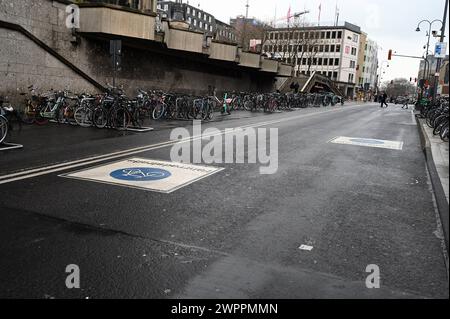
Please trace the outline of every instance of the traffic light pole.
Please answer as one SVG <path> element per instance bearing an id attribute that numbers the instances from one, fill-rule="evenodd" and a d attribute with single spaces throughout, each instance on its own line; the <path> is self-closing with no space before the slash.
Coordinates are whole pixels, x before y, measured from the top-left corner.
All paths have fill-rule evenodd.
<path id="1" fill-rule="evenodd" d="M 388 60 L 392 60 L 390 59 L 395 56 L 396 57 L 407 58 L 418 59 L 422 60 L 423 58 L 425 62 L 424 78 L 428 77 L 427 76 L 427 70 L 430 68 L 428 58 L 427 54 L 426 57 L 411 56 L 407 55 L 394 54 L 393 55 L 392 50 L 389 51 Z M 421 89 L 420 93 L 419 100 L 422 99 L 423 95 L 423 85 L 421 85 Z"/>
<path id="2" fill-rule="evenodd" d="M 393 54 L 391 55 L 397 57 L 410 58 L 419 59 L 423 59 L 423 57 L 413 56 L 403 55 Z"/>

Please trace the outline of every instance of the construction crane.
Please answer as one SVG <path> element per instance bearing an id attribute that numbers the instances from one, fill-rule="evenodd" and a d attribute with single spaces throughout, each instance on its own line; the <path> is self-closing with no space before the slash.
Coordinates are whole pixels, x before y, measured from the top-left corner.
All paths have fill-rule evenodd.
<path id="1" fill-rule="evenodd" d="M 274 19 L 270 21 L 269 20 L 269 24 L 271 24 L 275 26 L 275 24 L 281 21 L 287 21 L 291 19 L 292 18 L 296 19 L 303 15 L 310 13 L 310 11 L 306 10 L 301 12 L 295 13 L 294 13 L 290 15 L 280 18 Z"/>

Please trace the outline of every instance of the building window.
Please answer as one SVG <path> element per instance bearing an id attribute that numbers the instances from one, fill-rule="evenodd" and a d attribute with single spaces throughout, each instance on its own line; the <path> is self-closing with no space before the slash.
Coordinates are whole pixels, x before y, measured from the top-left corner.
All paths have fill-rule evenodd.
<path id="1" fill-rule="evenodd" d="M 203 24 L 201 20 L 199 23 L 199 28 L 202 28 L 203 26 Z"/>
<path id="2" fill-rule="evenodd" d="M 342 39 L 342 31 L 338 31 L 337 36 L 338 39 Z"/>
<path id="3" fill-rule="evenodd" d="M 335 52 L 335 45 L 331 45 L 330 48 L 330 52 Z"/>
<path id="4" fill-rule="evenodd" d="M 328 58 L 324 58 L 323 61 L 323 65 L 327 66 L 328 64 Z"/>
<path id="5" fill-rule="evenodd" d="M 336 39 L 336 31 L 333 31 L 332 34 L 332 39 Z"/>
<path id="6" fill-rule="evenodd" d="M 187 7 L 187 14 L 190 14 L 190 7 Z"/>
<path id="7" fill-rule="evenodd" d="M 329 31 L 327 32 L 326 33 L 326 39 L 330 39 L 331 37 L 331 32 Z"/>
<path id="8" fill-rule="evenodd" d="M 351 55 L 357 56 L 356 55 L 357 53 L 357 49 L 354 47 L 352 47 L 351 51 Z"/>
<path id="9" fill-rule="evenodd" d="M 168 11 L 168 7 L 169 8 L 167 3 L 166 5 L 165 3 L 164 7 L 164 11 Z"/>
<path id="10" fill-rule="evenodd" d="M 325 52 L 329 52 L 329 45 L 325 45 Z"/>
<path id="11" fill-rule="evenodd" d="M 339 60 L 337 57 L 334 62 L 335 62 L 334 65 L 337 66 L 339 65 Z"/>
<path id="12" fill-rule="evenodd" d="M 193 25 L 196 26 L 197 26 L 197 21 L 195 18 L 193 21 Z"/>
<path id="13" fill-rule="evenodd" d="M 340 45 L 336 45 L 336 51 L 337 53 L 341 52 L 341 46 Z"/>
<path id="14" fill-rule="evenodd" d="M 354 74 L 351 74 L 351 72 L 348 76 L 348 81 L 349 83 L 353 83 L 354 78 Z"/>

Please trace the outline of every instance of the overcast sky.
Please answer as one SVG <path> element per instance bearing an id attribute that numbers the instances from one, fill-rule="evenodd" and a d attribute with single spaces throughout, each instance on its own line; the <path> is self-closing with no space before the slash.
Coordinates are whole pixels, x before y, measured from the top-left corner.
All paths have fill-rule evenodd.
<path id="1" fill-rule="evenodd" d="M 427 23 L 421 24 L 422 32 L 415 32 L 418 22 L 424 19 L 432 20 L 437 19 L 442 20 L 444 11 L 445 0 L 303 0 L 299 1 L 283 0 L 250 0 L 249 16 L 265 21 L 270 21 L 274 19 L 275 15 L 279 18 L 286 17 L 290 6 L 292 13 L 309 10 L 307 20 L 312 23 L 317 23 L 319 14 L 319 5 L 321 5 L 321 25 L 330 24 L 334 21 L 336 4 L 340 12 L 340 21 L 346 21 L 358 25 L 382 48 L 379 53 L 380 61 L 387 60 L 388 49 L 392 49 L 400 54 L 418 56 L 422 56 L 426 50 L 422 48 L 427 42 L 425 30 L 429 28 Z M 230 17 L 245 14 L 245 5 L 247 0 L 190 0 L 189 3 L 211 13 L 217 18 L 225 22 L 229 22 Z M 418 59 L 395 58 L 390 64 L 384 80 L 388 80 L 399 77 L 417 77 L 419 63 Z M 439 30 L 442 25 L 438 22 L 433 25 L 433 29 Z M 431 38 L 430 50 L 434 50 L 435 39 Z M 448 23 L 446 34 L 448 38 Z"/>

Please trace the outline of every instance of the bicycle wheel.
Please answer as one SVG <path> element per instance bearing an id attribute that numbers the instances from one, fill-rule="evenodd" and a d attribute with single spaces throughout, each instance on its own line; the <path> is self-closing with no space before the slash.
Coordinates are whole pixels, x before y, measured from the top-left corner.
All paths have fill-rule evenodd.
<path id="1" fill-rule="evenodd" d="M 434 120 L 433 125 L 434 129 L 433 130 L 433 135 L 439 135 L 439 133 L 442 127 L 445 123 L 447 119 L 448 118 L 444 115 L 440 115 L 442 116 L 439 116 Z"/>
<path id="2" fill-rule="evenodd" d="M 214 119 L 215 105 L 214 103 L 210 101 L 208 104 L 207 109 L 208 107 L 207 111 L 208 115 L 207 118 L 208 121 L 212 121 Z"/>
<path id="3" fill-rule="evenodd" d="M 434 110 L 433 110 L 429 112 L 428 112 L 426 116 L 426 124 L 431 128 L 433 128 L 434 114 Z"/>
<path id="4" fill-rule="evenodd" d="M 65 115 L 67 107 L 60 107 L 55 113 L 56 121 L 60 124 L 64 124 L 66 122 Z"/>
<path id="5" fill-rule="evenodd" d="M 3 116 L 0 116 L 0 143 L 1 143 L 5 140 L 8 133 L 8 123 L 7 119 Z"/>
<path id="6" fill-rule="evenodd" d="M 194 105 L 189 102 L 191 101 L 186 101 L 185 104 L 185 115 L 186 119 L 191 120 L 196 118 L 196 111 Z"/>
<path id="7" fill-rule="evenodd" d="M 144 124 L 145 117 L 140 115 L 142 114 L 141 113 L 139 109 L 135 109 L 132 114 L 130 111 L 131 121 L 132 125 L 133 123 L 133 127 L 140 128 L 142 128 Z"/>
<path id="8" fill-rule="evenodd" d="M 164 104 L 160 103 L 158 103 L 153 110 L 152 114 L 152 118 L 155 120 L 160 120 L 163 116 L 165 112 L 166 109 Z"/>
<path id="9" fill-rule="evenodd" d="M 93 122 L 95 127 L 101 129 L 105 128 L 107 126 L 108 122 L 108 118 L 107 113 L 105 109 L 101 107 L 99 107 L 95 109 L 93 113 Z"/>
<path id="10" fill-rule="evenodd" d="M 440 132 L 440 137 L 444 142 L 448 142 L 449 140 L 449 122 L 445 123 Z"/>
<path id="11" fill-rule="evenodd" d="M 22 114 L 22 122 L 26 124 L 34 124 L 35 120 L 35 115 L 30 113 L 26 111 Z"/>
<path id="12" fill-rule="evenodd" d="M 91 110 L 87 107 L 80 107 L 75 111 L 74 116 L 75 120 L 78 125 L 82 127 L 88 127 L 92 126 L 93 122 L 92 121 L 92 114 Z"/>
<path id="13" fill-rule="evenodd" d="M 49 123 L 49 120 L 43 117 L 42 116 L 39 112 L 36 115 L 35 120 L 34 122 L 38 125 L 45 125 Z"/>

